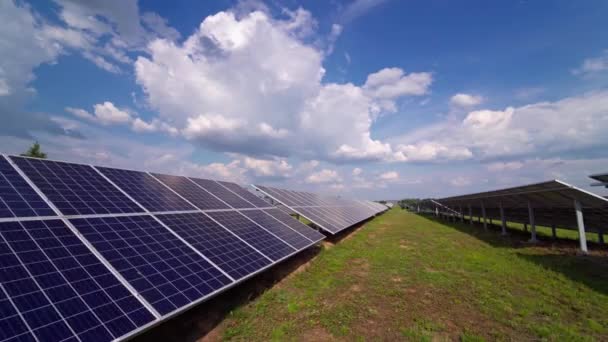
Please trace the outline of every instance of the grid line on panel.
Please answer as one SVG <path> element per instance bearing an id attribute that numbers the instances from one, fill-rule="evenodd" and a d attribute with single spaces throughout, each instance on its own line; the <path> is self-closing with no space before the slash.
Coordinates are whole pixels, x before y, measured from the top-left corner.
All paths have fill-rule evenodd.
<path id="1" fill-rule="evenodd" d="M 231 283 L 230 279 L 203 258 L 194 250 L 180 240 L 150 215 L 115 218 L 72 219 L 71 221 L 120 274 L 160 313 L 165 315 L 183 307 Z"/>
<path id="2" fill-rule="evenodd" d="M 206 214 L 212 218 L 261 252 L 275 261 L 283 258 L 293 253 L 294 249 L 238 212 L 235 211 L 231 212 L 210 212 Z"/>
<path id="3" fill-rule="evenodd" d="M 36 192 L 9 162 L 4 156 L 0 155 L 0 218 L 17 217 L 31 217 L 56 216 L 55 212 L 47 204 Z"/>
<path id="4" fill-rule="evenodd" d="M 192 210 L 196 209 L 168 188 L 167 188 L 154 177 L 144 172 L 103 167 L 96 167 L 100 172 L 146 209 L 152 212 Z"/>
<path id="5" fill-rule="evenodd" d="M 141 209 L 95 171 L 91 166 L 78 164 L 21 157 L 9 157 L 63 215 L 75 215 L 141 212 Z"/>
<path id="6" fill-rule="evenodd" d="M 160 174 L 156 173 L 150 173 L 155 177 L 178 194 L 195 206 L 202 210 L 231 209 L 229 206 L 204 189 L 198 186 L 186 177 Z"/>
<path id="7" fill-rule="evenodd" d="M 236 194 L 226 188 L 217 182 L 213 180 L 204 179 L 198 178 L 194 178 L 190 177 L 190 179 L 198 185 L 214 195 L 229 205 L 233 208 L 237 209 L 250 208 L 255 208 L 255 206 L 242 198 Z"/>
<path id="8" fill-rule="evenodd" d="M 0 249 L 2 264 L 2 282 L 7 292 L 37 337 L 42 341 L 67 339 L 76 337 L 81 340 L 92 340 L 109 341 L 120 337 L 154 320 L 154 316 L 144 307 L 68 228 L 62 220 L 49 220 L 5 223 L 2 227 L 2 245 Z"/>
<path id="9" fill-rule="evenodd" d="M 0 285 L 0 341 L 37 341 L 31 330 L 31 329 L 6 292 L 1 282 Z"/>
<path id="10" fill-rule="evenodd" d="M 189 243 L 223 270 L 235 279 L 240 279 L 261 269 L 269 265 L 271 261 L 249 246 L 232 233 L 221 226 L 202 213 L 195 213 L 191 214 L 178 214 L 156 215 L 162 222 L 181 236 Z"/>
<path id="11" fill-rule="evenodd" d="M 305 236 L 312 241 L 317 242 L 325 238 L 325 236 L 308 226 L 300 222 L 291 216 L 287 214 L 279 209 L 266 209 L 263 211 L 276 219 L 287 225 L 301 234 Z"/>
<path id="12" fill-rule="evenodd" d="M 272 206 L 267 202 L 235 183 L 222 181 L 217 181 L 218 183 L 247 201 L 257 208 L 267 208 Z"/>
<path id="13" fill-rule="evenodd" d="M 292 229 L 288 226 L 270 216 L 261 210 L 257 210 L 253 211 L 245 211 L 240 212 L 259 225 L 263 227 L 288 244 L 298 250 L 305 248 L 311 245 L 312 241 Z"/>

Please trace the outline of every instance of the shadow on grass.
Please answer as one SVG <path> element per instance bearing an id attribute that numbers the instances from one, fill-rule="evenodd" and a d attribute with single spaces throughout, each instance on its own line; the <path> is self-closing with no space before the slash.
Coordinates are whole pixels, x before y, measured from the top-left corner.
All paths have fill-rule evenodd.
<path id="1" fill-rule="evenodd" d="M 545 268 L 561 273 L 568 278 L 579 283 L 583 284 L 597 292 L 608 295 L 608 257 L 596 255 L 588 255 L 584 256 L 580 255 L 554 254 L 542 255 L 519 253 L 518 251 L 517 256 L 537 264 Z"/>
<path id="2" fill-rule="evenodd" d="M 495 247 L 520 248 L 533 246 L 560 249 L 569 249 L 578 250 L 580 246 L 578 240 L 567 238 L 554 238 L 545 236 L 541 234 L 537 234 L 537 243 L 529 243 L 531 236 L 530 231 L 525 231 L 507 226 L 507 236 L 501 236 L 501 226 L 495 223 L 487 224 L 488 229 L 485 230 L 482 223 L 475 220 L 472 226 L 466 219 L 464 223 L 459 221 L 455 222 L 440 219 L 433 215 L 427 215 L 422 216 L 430 220 L 450 227 L 475 237 Z M 587 241 L 589 251 L 596 251 L 600 253 L 608 253 L 608 245 Z"/>
<path id="3" fill-rule="evenodd" d="M 322 249 L 321 245 L 316 245 L 270 268 L 234 287 L 153 328 L 130 340 L 139 342 L 150 341 L 196 341 L 206 336 L 234 310 L 249 303 L 302 266 L 314 258 Z M 210 336 L 208 340 L 220 340 L 221 336 Z"/>
<path id="4" fill-rule="evenodd" d="M 568 278 L 603 294 L 608 294 L 608 247 L 588 241 L 588 245 L 591 255 L 580 254 L 578 241 L 569 239 L 538 237 L 539 241 L 533 244 L 529 242 L 530 236 L 529 232 L 525 232 L 517 229 L 507 229 L 508 236 L 501 236 L 501 226 L 488 224 L 488 231 L 484 230 L 482 224 L 477 222 L 471 225 L 467 222 L 451 222 L 439 219 L 431 215 L 421 215 L 426 218 L 470 235 L 495 247 L 515 249 L 534 246 L 540 248 L 532 253 L 516 252 L 517 256 L 546 268 L 562 274 Z"/>

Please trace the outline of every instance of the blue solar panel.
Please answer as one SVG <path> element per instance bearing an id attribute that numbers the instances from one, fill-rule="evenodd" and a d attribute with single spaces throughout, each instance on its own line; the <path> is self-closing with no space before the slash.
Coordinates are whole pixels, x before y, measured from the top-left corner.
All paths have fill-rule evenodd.
<path id="1" fill-rule="evenodd" d="M 30 341 L 34 342 L 36 341 L 29 328 L 21 317 L 6 293 L 1 283 L 0 284 L 0 341 L 9 341 L 13 342 L 22 341 Z"/>
<path id="2" fill-rule="evenodd" d="M 17 310 L 39 341 L 79 340 L 86 341 L 109 341 L 120 337 L 154 320 L 154 316 L 145 308 L 66 226 L 60 219 L 40 221 L 8 222 L 0 223 L 0 282 Z M 0 326 L 4 327 L 10 321 L 15 321 L 8 306 L 1 306 L 2 311 L 8 310 L 8 315 L 3 312 Z M 16 330 L 10 334 L 22 332 L 24 328 L 15 322 Z"/>
<path id="3" fill-rule="evenodd" d="M 202 187 L 206 190 L 210 192 L 225 202 L 233 208 L 239 209 L 248 208 L 255 208 L 255 206 L 232 192 L 221 185 L 218 182 L 211 180 L 196 178 L 189 178 Z"/>
<path id="4" fill-rule="evenodd" d="M 74 225 L 143 297 L 160 313 L 164 315 L 181 308 L 223 287 L 232 281 L 149 215 L 120 217 L 77 219 L 70 220 Z"/>
<path id="5" fill-rule="evenodd" d="M 230 207 L 205 190 L 193 183 L 192 181 L 185 177 L 176 176 L 159 174 L 152 174 L 157 178 L 183 197 L 202 210 L 219 209 L 230 209 Z"/>
<path id="6" fill-rule="evenodd" d="M 26 217 L 49 216 L 55 216 L 54 212 L 46 203 L 18 173 L 3 156 L 0 156 L 0 218 L 11 217 Z"/>
<path id="7" fill-rule="evenodd" d="M 300 205 L 304 204 L 291 196 L 288 196 L 282 193 L 278 192 L 278 189 L 256 185 L 257 188 L 263 191 L 268 195 L 274 199 L 276 201 L 278 201 L 283 204 L 291 207 L 299 205 Z"/>
<path id="8" fill-rule="evenodd" d="M 105 214 L 112 213 L 125 213 L 142 212 L 140 208 L 94 170 L 92 166 L 20 157 L 10 157 L 55 206 L 65 215 Z"/>
<path id="9" fill-rule="evenodd" d="M 238 195 L 252 204 L 256 207 L 261 208 L 267 208 L 272 206 L 267 202 L 235 183 L 219 181 L 217 182 L 222 185 Z"/>
<path id="10" fill-rule="evenodd" d="M 223 212 L 209 212 L 207 214 L 251 245 L 261 252 L 275 261 L 283 258 L 293 253 L 295 249 L 286 244 L 239 213 L 234 211 L 227 211 Z"/>
<path id="11" fill-rule="evenodd" d="M 246 211 L 241 211 L 241 213 L 268 230 L 285 242 L 287 243 L 296 249 L 302 249 L 311 245 L 312 241 L 292 229 L 288 226 L 284 224 L 265 213 L 261 210 L 248 210 Z"/>
<path id="12" fill-rule="evenodd" d="M 237 280 L 257 271 L 271 263 L 270 260 L 250 247 L 236 236 L 213 221 L 208 217 L 201 213 L 194 213 L 190 214 L 177 214 L 157 215 L 159 219 L 187 241 L 218 266 L 232 277 Z"/>
<path id="13" fill-rule="evenodd" d="M 289 226 L 312 241 L 317 242 L 325 238 L 325 236 L 317 231 L 306 225 L 305 225 L 289 215 L 278 209 L 266 209 L 263 211 L 272 216 L 276 219 Z"/>
<path id="14" fill-rule="evenodd" d="M 146 173 L 142 172 L 102 167 L 95 167 L 100 171 L 139 203 L 148 210 L 153 212 L 166 211 L 197 210 L 153 177 Z"/>

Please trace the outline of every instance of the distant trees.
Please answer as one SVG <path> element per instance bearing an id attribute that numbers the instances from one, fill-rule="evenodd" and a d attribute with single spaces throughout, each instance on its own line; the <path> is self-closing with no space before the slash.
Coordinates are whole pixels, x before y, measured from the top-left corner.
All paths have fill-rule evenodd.
<path id="1" fill-rule="evenodd" d="M 40 144 L 36 141 L 27 151 L 26 153 L 21 154 L 21 156 L 37 158 L 43 159 L 47 158 L 47 157 L 46 153 L 42 152 L 41 149 Z"/>

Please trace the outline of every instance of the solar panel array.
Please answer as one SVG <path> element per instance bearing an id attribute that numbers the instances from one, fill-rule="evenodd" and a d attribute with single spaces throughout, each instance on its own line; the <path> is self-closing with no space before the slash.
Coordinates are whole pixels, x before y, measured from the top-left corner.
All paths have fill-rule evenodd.
<path id="1" fill-rule="evenodd" d="M 319 242 L 324 235 L 299 222 L 235 183 L 225 182 L 22 157 L 0 155 L 0 341 L 108 341 L 128 338 Z"/>
<path id="2" fill-rule="evenodd" d="M 331 234 L 335 234 L 388 209 L 387 207 L 381 204 L 369 201 L 353 200 L 335 197 L 323 196 L 307 192 L 295 191 L 264 186 L 256 185 L 256 189 L 274 201 L 294 212 L 304 217 L 325 231 Z"/>

